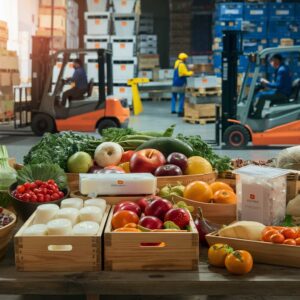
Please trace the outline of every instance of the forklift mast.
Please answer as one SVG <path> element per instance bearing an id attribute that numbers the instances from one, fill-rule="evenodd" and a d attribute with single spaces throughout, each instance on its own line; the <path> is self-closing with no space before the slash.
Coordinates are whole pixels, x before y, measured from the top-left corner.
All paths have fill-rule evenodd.
<path id="1" fill-rule="evenodd" d="M 31 96 L 32 94 L 31 106 L 32 110 L 38 110 L 43 96 L 44 91 L 45 83 L 50 72 L 52 72 L 51 68 L 50 57 L 50 37 L 45 37 L 33 36 L 32 39 L 32 87 Z"/>
<path id="2" fill-rule="evenodd" d="M 228 122 L 228 119 L 237 119 L 237 104 L 238 94 L 237 90 L 238 68 L 238 61 L 239 57 L 242 53 L 242 31 L 223 31 L 223 41 L 222 64 L 222 137 L 225 130 L 232 124 Z"/>

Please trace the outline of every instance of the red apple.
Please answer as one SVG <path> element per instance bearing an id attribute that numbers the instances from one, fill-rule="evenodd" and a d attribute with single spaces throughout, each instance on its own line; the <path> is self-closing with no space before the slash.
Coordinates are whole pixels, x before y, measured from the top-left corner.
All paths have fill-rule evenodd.
<path id="1" fill-rule="evenodd" d="M 164 155 L 159 151 L 154 149 L 143 149 L 145 150 L 141 150 L 134 153 L 130 160 L 130 168 L 131 172 L 136 173 L 154 173 L 156 169 L 160 166 L 164 165 L 166 162 Z"/>
<path id="2" fill-rule="evenodd" d="M 151 216 L 145 216 L 140 219 L 139 224 L 140 225 L 143 227 L 153 230 L 156 229 L 162 229 L 163 227 L 163 222 L 159 219 L 157 217 Z"/>
<path id="3" fill-rule="evenodd" d="M 185 210 L 181 208 L 173 208 L 166 213 L 164 220 L 165 222 L 167 221 L 171 221 L 173 222 L 182 229 L 184 229 L 189 225 L 190 219 L 190 214 Z"/>
<path id="4" fill-rule="evenodd" d="M 142 198 L 136 202 L 140 207 L 143 213 L 145 210 L 145 209 L 148 205 L 148 204 L 157 199 L 162 199 L 159 197 L 154 195 L 150 195 L 152 196 L 149 196 Z"/>
<path id="5" fill-rule="evenodd" d="M 184 172 L 187 167 L 188 163 L 188 159 L 187 158 L 184 154 L 176 152 L 172 153 L 167 157 L 167 162 L 168 164 L 172 164 L 178 166 Z"/>
<path id="6" fill-rule="evenodd" d="M 146 207 L 145 211 L 145 215 L 148 216 L 154 216 L 158 218 L 163 221 L 166 214 L 171 208 L 172 210 L 172 203 L 169 201 L 165 199 L 161 198 L 153 201 Z"/>
<path id="7" fill-rule="evenodd" d="M 178 176 L 182 175 L 182 170 L 178 166 L 171 164 L 166 164 L 168 165 L 164 165 L 157 168 L 154 174 L 156 176 Z"/>
<path id="8" fill-rule="evenodd" d="M 135 213 L 139 216 L 141 215 L 142 211 L 140 207 L 137 203 L 129 201 L 123 201 L 116 205 L 114 209 L 114 214 L 119 211 L 122 210 L 127 210 L 131 211 Z"/>
<path id="9" fill-rule="evenodd" d="M 120 163 L 129 162 L 131 158 L 135 152 L 136 151 L 130 150 L 129 151 L 125 151 L 122 156 Z"/>

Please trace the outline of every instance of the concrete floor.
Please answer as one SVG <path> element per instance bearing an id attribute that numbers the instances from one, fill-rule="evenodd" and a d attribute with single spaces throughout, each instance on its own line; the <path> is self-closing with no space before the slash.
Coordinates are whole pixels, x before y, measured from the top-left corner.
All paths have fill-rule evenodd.
<path id="1" fill-rule="evenodd" d="M 182 118 L 179 118 L 175 115 L 170 114 L 170 103 L 166 101 L 161 102 L 144 102 L 144 112 L 138 116 L 132 116 L 130 122 L 129 126 L 142 131 L 152 130 L 151 131 L 159 130 L 157 131 L 164 131 L 169 125 L 176 124 L 175 134 L 180 133 L 187 135 L 200 135 L 205 140 L 211 140 L 215 139 L 215 128 L 214 124 L 200 125 L 194 125 L 184 122 Z M 28 152 L 31 147 L 39 141 L 40 137 L 30 136 L 0 136 L 0 143 L 8 146 L 8 149 L 11 156 L 16 158 L 18 162 L 22 163 L 24 155 Z M 258 159 L 269 159 L 275 157 L 282 147 L 262 149 L 260 148 L 254 148 L 250 146 L 246 149 L 240 150 L 236 150 L 216 149 L 217 152 L 223 155 L 227 155 L 232 158 L 240 158 L 257 160 Z"/>
<path id="2" fill-rule="evenodd" d="M 158 130 L 162 131 L 172 124 L 176 124 L 176 128 L 175 133 L 182 133 L 186 135 L 200 135 L 205 140 L 209 140 L 214 139 L 214 124 L 202 125 L 193 125 L 186 123 L 175 115 L 171 115 L 170 112 L 169 102 L 144 102 L 144 112 L 139 116 L 132 116 L 130 122 L 130 126 L 139 130 L 149 130 L 153 131 Z M 33 145 L 39 141 L 39 137 L 29 136 L 0 136 L 0 143 L 8 146 L 9 153 L 12 157 L 16 157 L 17 161 L 21 163 L 25 154 L 26 154 Z M 227 155 L 232 158 L 259 159 L 267 159 L 275 157 L 281 148 L 259 149 L 250 147 L 246 149 L 237 151 L 218 149 L 216 151 L 223 155 Z M 172 300 L 212 300 L 216 299 L 249 300 L 253 300 L 254 297 L 228 297 L 224 296 L 220 297 L 208 297 L 204 296 L 184 297 L 144 297 L 140 296 L 132 297 L 112 297 L 104 296 L 100 299 L 111 300 L 142 300 Z M 59 296 L 8 296 L 4 295 L 0 296 L 0 300 L 55 300 L 63 299 L 66 300 L 81 300 L 85 299 L 84 297 L 66 296 L 63 297 Z M 279 297 L 267 297 L 270 299 L 279 300 Z M 258 300 L 267 298 L 261 297 L 255 297 Z M 292 300 L 292 297 L 287 298 Z"/>

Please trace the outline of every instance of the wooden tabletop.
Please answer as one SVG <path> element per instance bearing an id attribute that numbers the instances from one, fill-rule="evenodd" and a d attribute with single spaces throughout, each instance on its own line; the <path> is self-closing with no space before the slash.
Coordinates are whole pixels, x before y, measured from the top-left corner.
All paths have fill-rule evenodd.
<path id="1" fill-rule="evenodd" d="M 14 265 L 13 249 L 11 244 L 7 256 L 0 264 L 0 294 L 21 294 L 62 295 L 66 294 L 81 295 L 171 295 L 250 295 L 296 296 L 300 294 L 300 269 L 264 265 L 260 264 L 256 264 L 252 272 L 245 276 L 234 276 L 227 273 L 225 269 L 211 268 L 206 262 L 206 250 L 201 251 L 203 259 L 201 259 L 198 272 L 110 272 L 88 273 L 49 273 L 17 272 Z"/>

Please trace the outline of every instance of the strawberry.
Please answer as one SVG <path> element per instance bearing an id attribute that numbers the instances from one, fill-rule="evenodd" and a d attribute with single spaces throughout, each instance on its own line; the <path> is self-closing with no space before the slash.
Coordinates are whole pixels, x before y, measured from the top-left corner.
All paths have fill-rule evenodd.
<path id="1" fill-rule="evenodd" d="M 185 210 L 181 208 L 173 208 L 166 213 L 164 220 L 165 222 L 167 221 L 171 221 L 175 223 L 176 225 L 180 227 L 180 229 L 184 229 L 189 225 L 190 219 L 190 214 Z"/>

